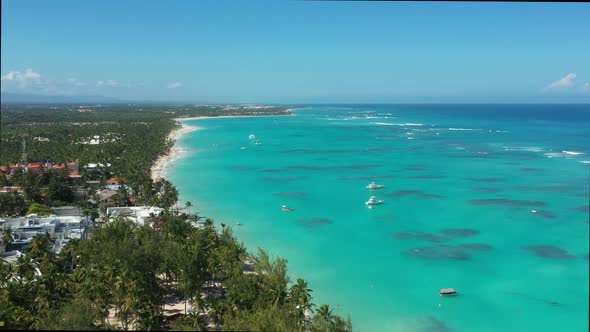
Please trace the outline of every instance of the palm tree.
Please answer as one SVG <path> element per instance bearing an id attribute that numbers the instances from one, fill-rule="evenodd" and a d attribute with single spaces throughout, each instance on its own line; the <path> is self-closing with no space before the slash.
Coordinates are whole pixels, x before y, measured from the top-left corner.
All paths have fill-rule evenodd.
<path id="1" fill-rule="evenodd" d="M 332 327 L 334 327 L 335 323 L 335 317 L 332 313 L 333 309 L 329 308 L 329 305 L 323 304 L 325 305 L 320 306 L 316 312 L 315 319 L 321 329 L 327 331 Z"/>
<path id="2" fill-rule="evenodd" d="M 33 237 L 29 244 L 30 248 L 30 252 L 32 256 L 36 258 L 41 257 L 44 253 L 49 251 L 49 246 L 51 242 L 50 238 L 48 233 L 47 232 L 44 234 L 38 234 Z"/>
<path id="3" fill-rule="evenodd" d="M 89 208 L 85 208 L 83 211 L 83 214 L 85 218 L 84 221 L 84 236 L 85 238 L 87 234 L 88 218 L 91 213 Z"/>
<path id="4" fill-rule="evenodd" d="M 17 258 L 16 272 L 15 270 L 17 276 L 19 280 L 31 280 L 34 278 L 36 265 L 27 255 L 22 255 Z"/>
<path id="5" fill-rule="evenodd" d="M 189 213 L 188 213 L 190 216 L 191 211 L 190 211 L 192 206 L 193 206 L 192 202 L 188 201 L 185 204 L 186 208 L 187 208 Z"/>
<path id="6" fill-rule="evenodd" d="M 291 295 L 290 293 L 291 300 L 295 306 L 299 315 L 302 324 L 305 324 L 306 318 L 306 313 L 309 309 L 312 313 L 314 304 L 311 301 L 312 297 L 311 295 L 312 289 L 308 288 L 308 283 L 303 279 L 299 278 L 296 283 L 291 288 Z"/>
<path id="7" fill-rule="evenodd" d="M 3 229 L 2 236 L 2 240 L 5 246 L 5 248 L 8 248 L 13 241 L 14 239 L 13 237 L 11 228 L 7 227 Z"/>

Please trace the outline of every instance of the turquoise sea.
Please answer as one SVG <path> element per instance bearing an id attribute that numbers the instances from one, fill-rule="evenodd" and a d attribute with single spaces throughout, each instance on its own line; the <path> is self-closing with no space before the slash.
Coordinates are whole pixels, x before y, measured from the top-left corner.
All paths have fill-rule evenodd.
<path id="1" fill-rule="evenodd" d="M 287 258 L 292 280 L 299 276 L 309 281 L 317 305 L 328 303 L 344 316 L 350 313 L 356 331 L 584 331 L 588 329 L 589 261 L 590 105 L 321 105 L 295 111 L 291 117 L 205 119 L 185 121 L 206 129 L 186 134 L 177 143 L 189 152 L 168 170 L 168 178 L 178 187 L 182 201 L 191 200 L 200 214 L 230 225 L 252 253 L 260 245 L 273 255 Z M 441 299 L 438 290 L 453 286 L 460 295 Z M 372 195 L 386 202 L 369 210 L 364 202 Z M 364 187 L 372 180 L 386 187 L 370 192 Z M 253 133 L 262 144 L 257 146 L 248 137 Z M 296 209 L 291 212 L 280 212 L 283 204 Z"/>

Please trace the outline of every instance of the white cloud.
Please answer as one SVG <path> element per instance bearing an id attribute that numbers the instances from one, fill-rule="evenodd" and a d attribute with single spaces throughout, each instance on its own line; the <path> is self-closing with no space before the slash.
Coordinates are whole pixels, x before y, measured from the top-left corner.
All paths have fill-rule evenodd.
<path id="1" fill-rule="evenodd" d="M 41 75 L 35 72 L 31 69 L 27 69 L 23 74 L 19 71 L 11 71 L 1 77 L 1 81 L 5 81 L 14 82 L 18 84 L 20 88 L 25 88 L 32 83 L 37 84 L 41 82 Z"/>
<path id="2" fill-rule="evenodd" d="M 119 85 L 120 84 L 116 81 L 114 80 L 107 80 L 103 81 L 98 81 L 96 85 L 98 87 L 104 87 L 102 86 L 111 87 L 118 87 Z"/>
<path id="3" fill-rule="evenodd" d="M 88 85 L 87 84 L 81 81 L 76 78 L 70 78 L 66 81 L 72 85 L 79 87 L 84 86 Z"/>
<path id="4" fill-rule="evenodd" d="M 570 73 L 565 76 L 557 81 L 554 82 L 550 84 L 546 87 L 545 86 L 544 91 L 557 90 L 561 90 L 570 88 L 574 86 L 575 82 L 576 74 L 572 73 Z"/>
<path id="5" fill-rule="evenodd" d="M 178 82 L 173 82 L 175 83 L 171 83 L 166 86 L 166 88 L 170 89 L 174 89 L 182 87 L 182 83 Z"/>
<path id="6" fill-rule="evenodd" d="M 127 86 L 129 88 L 139 88 L 144 86 L 144 83 L 128 83 Z"/>
<path id="7" fill-rule="evenodd" d="M 135 88 L 139 88 L 144 86 L 144 83 L 126 83 L 120 82 L 113 80 L 103 80 L 105 81 L 100 80 L 102 81 L 97 81 L 96 86 L 100 88 L 101 87 L 108 87 L 117 88 L 115 87 L 124 88 L 131 88 L 131 89 Z"/>

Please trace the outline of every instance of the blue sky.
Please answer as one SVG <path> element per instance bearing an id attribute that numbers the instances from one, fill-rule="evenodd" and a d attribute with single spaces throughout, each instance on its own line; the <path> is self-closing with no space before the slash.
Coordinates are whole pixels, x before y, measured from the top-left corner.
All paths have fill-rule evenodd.
<path id="1" fill-rule="evenodd" d="M 3 0 L 2 4 L 1 69 L 3 92 L 78 95 L 101 95 L 127 99 L 208 102 L 324 103 L 447 102 L 590 102 L 590 3 L 462 3 L 261 1 L 115 1 Z"/>

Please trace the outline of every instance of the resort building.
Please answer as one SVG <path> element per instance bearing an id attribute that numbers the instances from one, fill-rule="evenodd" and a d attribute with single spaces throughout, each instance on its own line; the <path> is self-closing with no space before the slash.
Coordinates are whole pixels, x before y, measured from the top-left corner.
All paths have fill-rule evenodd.
<path id="1" fill-rule="evenodd" d="M 14 240 L 4 251 L 12 251 L 17 250 L 22 252 L 35 235 L 49 234 L 50 238 L 54 241 L 53 251 L 59 252 L 67 242 L 71 239 L 81 238 L 84 233 L 84 219 L 79 216 L 58 216 L 54 215 L 46 216 L 39 216 L 35 214 L 24 217 L 0 219 L 0 228 L 11 228 Z"/>
<path id="2" fill-rule="evenodd" d="M 165 209 L 157 207 L 141 206 L 134 206 L 132 207 L 107 207 L 106 213 L 110 222 L 113 218 L 120 217 L 133 221 L 139 225 L 143 225 L 150 220 L 150 219 L 160 215 Z"/>

